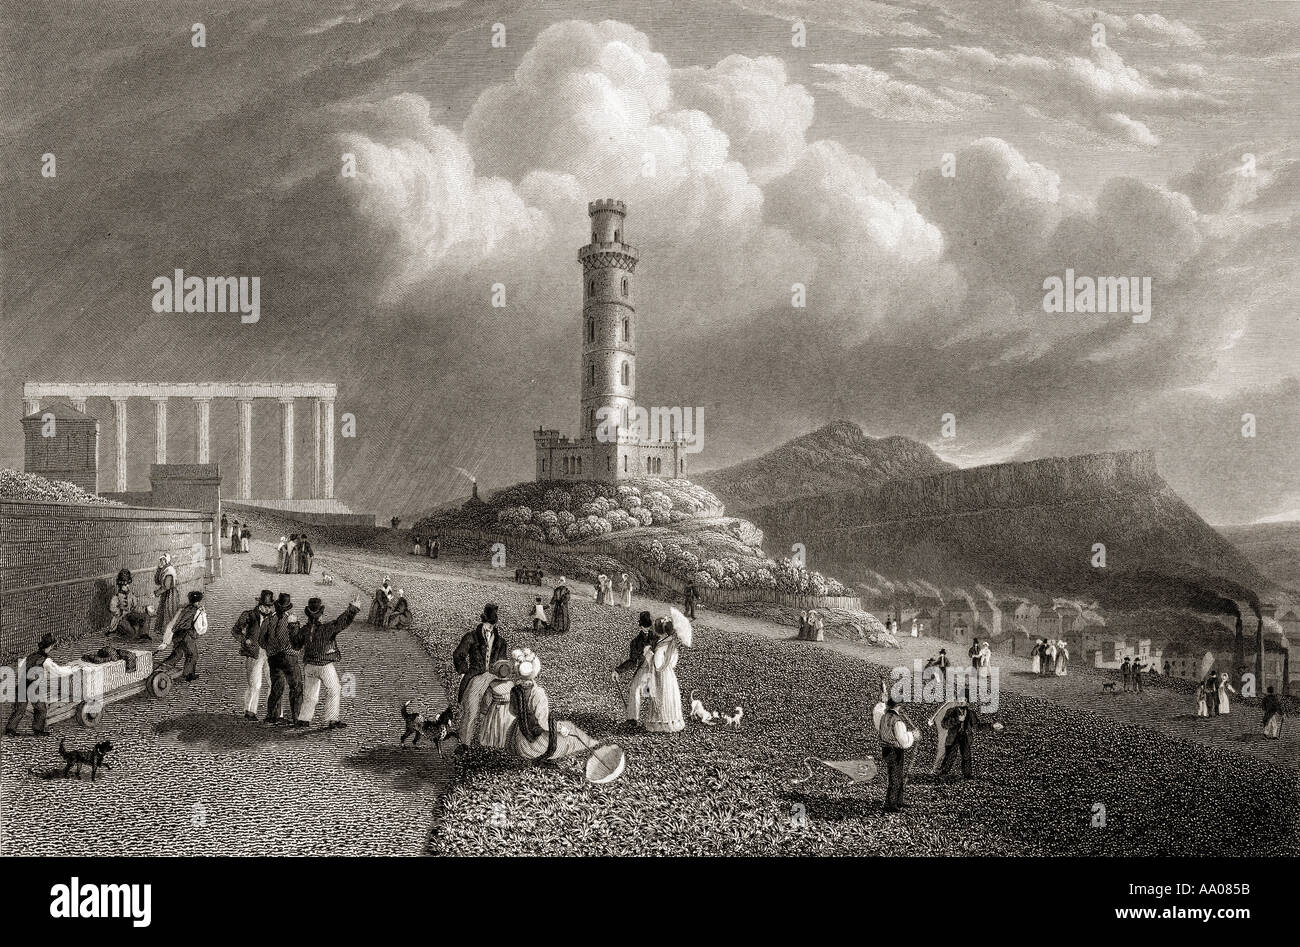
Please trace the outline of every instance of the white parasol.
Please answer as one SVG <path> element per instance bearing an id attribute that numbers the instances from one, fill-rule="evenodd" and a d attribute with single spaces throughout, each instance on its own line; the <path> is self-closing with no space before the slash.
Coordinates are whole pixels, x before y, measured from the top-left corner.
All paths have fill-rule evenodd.
<path id="1" fill-rule="evenodd" d="M 595 748 L 585 765 L 585 776 L 588 781 L 595 784 L 602 784 L 612 782 L 621 776 L 625 768 L 626 758 L 623 750 L 616 744 L 609 744 Z"/>
<path id="2" fill-rule="evenodd" d="M 674 632 L 685 647 L 692 647 L 693 639 L 693 627 L 689 619 L 675 607 L 670 607 L 669 612 Z"/>

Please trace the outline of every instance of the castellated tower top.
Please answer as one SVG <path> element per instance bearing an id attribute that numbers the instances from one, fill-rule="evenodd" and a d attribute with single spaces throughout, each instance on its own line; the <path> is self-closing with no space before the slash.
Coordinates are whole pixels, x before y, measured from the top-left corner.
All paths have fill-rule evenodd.
<path id="1" fill-rule="evenodd" d="M 605 198 L 589 202 L 589 215 L 594 216 L 600 211 L 611 211 L 625 215 L 626 213 L 626 206 L 624 202 L 620 200 L 612 198 Z"/>

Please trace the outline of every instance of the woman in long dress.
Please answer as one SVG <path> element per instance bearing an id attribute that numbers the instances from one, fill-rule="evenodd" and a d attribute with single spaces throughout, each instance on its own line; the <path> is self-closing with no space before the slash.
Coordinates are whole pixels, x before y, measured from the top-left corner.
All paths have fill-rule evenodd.
<path id="1" fill-rule="evenodd" d="M 513 676 L 514 666 L 511 661 L 502 660 L 495 663 L 487 676 L 489 681 L 479 701 L 477 737 L 478 744 L 484 748 L 501 749 L 506 748 L 515 717 L 511 709 L 510 695 L 515 683 Z"/>
<path id="2" fill-rule="evenodd" d="M 283 573 L 287 572 L 287 559 L 288 541 L 286 536 L 282 535 L 277 546 L 277 573 Z"/>
<path id="3" fill-rule="evenodd" d="M 621 595 L 621 599 L 620 603 L 622 607 L 629 609 L 632 607 L 632 584 L 627 573 L 621 573 L 621 586 L 620 591 Z"/>
<path id="4" fill-rule="evenodd" d="M 596 747 L 598 743 L 572 722 L 552 719 L 547 692 L 535 682 L 541 667 L 539 658 L 526 649 L 514 663 L 514 673 L 518 681 L 510 691 L 510 710 L 515 718 L 509 730 L 505 749 L 524 760 L 562 759 Z"/>
<path id="5" fill-rule="evenodd" d="M 604 604 L 611 607 L 615 605 L 614 592 L 612 579 L 608 576 L 602 575 L 603 594 Z"/>
<path id="6" fill-rule="evenodd" d="M 553 630 L 558 633 L 568 633 L 570 625 L 569 603 L 570 591 L 563 576 L 561 576 L 558 584 L 553 591 L 551 602 L 551 625 Z"/>
<path id="7" fill-rule="evenodd" d="M 807 615 L 806 636 L 808 641 L 824 641 L 824 621 L 818 612 L 814 609 L 810 609 Z"/>
<path id="8" fill-rule="evenodd" d="M 605 584 L 606 578 L 602 572 L 601 574 L 598 574 L 594 582 L 594 595 L 596 604 L 601 605 L 605 604 Z"/>
<path id="9" fill-rule="evenodd" d="M 232 520 L 232 528 L 230 536 L 230 553 L 235 554 L 240 552 L 241 534 L 240 524 L 238 520 Z"/>
<path id="10" fill-rule="evenodd" d="M 1226 673 L 1220 676 L 1216 697 L 1218 704 L 1218 713 L 1227 715 L 1230 711 L 1229 694 L 1235 695 L 1236 691 L 1230 684 L 1228 675 Z"/>
<path id="11" fill-rule="evenodd" d="M 1050 675 L 1054 673 L 1057 654 L 1057 649 L 1055 643 L 1048 639 L 1045 645 L 1043 663 L 1043 674 Z"/>
<path id="12" fill-rule="evenodd" d="M 155 634 L 161 638 L 164 634 L 165 630 L 179 610 L 179 592 L 176 586 L 177 572 L 173 565 L 169 554 L 164 554 L 159 557 L 159 564 L 155 571 L 155 596 L 157 600 L 154 628 Z"/>
<path id="13" fill-rule="evenodd" d="M 649 699 L 645 702 L 648 712 L 645 729 L 652 732 L 678 732 L 685 728 L 680 687 L 675 670 L 678 662 L 679 644 L 685 643 L 689 648 L 690 642 L 682 640 L 670 619 L 661 618 L 656 622 L 657 644 L 645 649 L 645 663 L 649 668 L 647 686 Z"/>
<path id="14" fill-rule="evenodd" d="M 1031 670 L 1033 674 L 1041 674 L 1042 639 L 1037 639 L 1031 653 Z"/>
<path id="15" fill-rule="evenodd" d="M 391 602 L 392 591 L 389 578 L 385 576 L 383 582 L 376 590 L 372 599 L 372 604 L 366 621 L 375 626 L 382 626 L 385 622 Z"/>
<path id="16" fill-rule="evenodd" d="M 1069 653 L 1065 640 L 1059 640 L 1057 643 L 1057 655 L 1055 673 L 1056 676 L 1067 676 Z"/>

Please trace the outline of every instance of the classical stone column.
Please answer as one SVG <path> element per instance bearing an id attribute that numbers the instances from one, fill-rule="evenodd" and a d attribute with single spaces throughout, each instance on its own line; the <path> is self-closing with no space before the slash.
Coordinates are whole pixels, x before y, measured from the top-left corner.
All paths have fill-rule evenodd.
<path id="1" fill-rule="evenodd" d="M 83 397 L 74 397 L 69 399 L 73 408 L 78 411 L 84 413 L 86 412 L 87 403 L 87 399 Z"/>
<path id="2" fill-rule="evenodd" d="M 321 498 L 321 457 L 322 453 L 321 434 L 321 399 L 317 398 L 312 401 L 313 460 L 312 475 L 312 498 Z"/>
<path id="3" fill-rule="evenodd" d="M 28 398 L 30 399 L 25 399 L 25 416 L 38 412 L 40 409 L 40 400 L 38 399 Z"/>
<path id="4" fill-rule="evenodd" d="M 240 435 L 240 466 L 238 496 L 245 500 L 251 498 L 251 463 L 252 441 L 252 399 L 240 399 L 238 403 L 238 412 Z"/>
<path id="5" fill-rule="evenodd" d="M 322 461 L 323 471 L 323 494 L 325 498 L 330 499 L 334 498 L 334 400 L 322 400 L 323 410 L 322 424 L 323 442 Z"/>
<path id="6" fill-rule="evenodd" d="M 150 398 L 154 404 L 156 432 L 156 450 L 155 463 L 162 464 L 167 464 L 167 396 L 154 396 Z"/>
<path id="7" fill-rule="evenodd" d="M 127 490 L 127 429 L 126 397 L 111 397 L 115 414 L 116 480 L 115 491 L 121 493 Z"/>
<path id="8" fill-rule="evenodd" d="M 284 500 L 293 499 L 294 449 L 294 399 L 290 397 L 280 397 L 282 421 L 282 450 L 283 470 L 282 475 Z"/>
<path id="9" fill-rule="evenodd" d="M 210 398 L 194 398 L 194 404 L 196 411 L 196 444 L 197 464 L 209 464 L 210 448 Z"/>

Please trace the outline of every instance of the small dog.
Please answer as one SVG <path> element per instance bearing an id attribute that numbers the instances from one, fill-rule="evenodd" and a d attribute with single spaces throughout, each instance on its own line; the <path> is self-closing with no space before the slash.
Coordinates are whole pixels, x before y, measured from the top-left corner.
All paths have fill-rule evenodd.
<path id="1" fill-rule="evenodd" d="M 71 773 L 73 767 L 76 766 L 76 778 L 80 781 L 83 765 L 89 765 L 92 769 L 92 783 L 97 779 L 98 768 L 112 769 L 112 765 L 105 759 L 106 755 L 114 749 L 113 744 L 106 740 L 95 745 L 92 749 L 78 750 L 66 750 L 64 739 L 60 738 L 58 750 L 65 762 L 63 775 L 66 779 Z"/>
<path id="2" fill-rule="evenodd" d="M 323 569 L 321 576 L 321 583 L 327 585 L 334 585 L 334 578 L 328 571 Z"/>
<path id="3" fill-rule="evenodd" d="M 723 719 L 726 721 L 726 725 L 731 728 L 740 728 L 742 719 L 744 714 L 744 707 L 739 705 L 734 708 L 734 714 L 730 715 L 722 714 Z"/>
<path id="4" fill-rule="evenodd" d="M 1113 682 L 1105 682 L 1102 686 L 1103 692 L 1115 693 L 1116 683 L 1112 681 Z"/>
<path id="5" fill-rule="evenodd" d="M 453 707 L 450 706 L 431 722 L 421 713 L 410 709 L 411 701 L 407 701 L 400 709 L 405 722 L 405 730 L 399 743 L 405 745 L 406 738 L 413 737 L 412 746 L 416 746 L 425 734 L 429 734 L 434 741 L 440 755 L 442 742 L 452 733 L 452 723 Z"/>
<path id="6" fill-rule="evenodd" d="M 722 715 L 716 712 L 707 710 L 699 699 L 695 698 L 695 693 L 693 689 L 690 693 L 690 717 L 706 725 L 713 726 L 718 722 Z"/>

